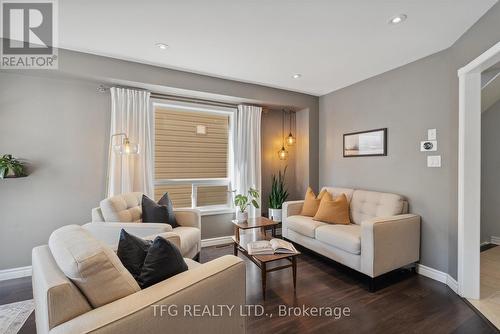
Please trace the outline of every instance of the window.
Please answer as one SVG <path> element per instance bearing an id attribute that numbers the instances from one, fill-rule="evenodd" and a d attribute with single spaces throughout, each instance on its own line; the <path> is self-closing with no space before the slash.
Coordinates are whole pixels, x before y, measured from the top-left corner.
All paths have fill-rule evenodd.
<path id="1" fill-rule="evenodd" d="M 155 145 L 155 198 L 159 199 L 165 192 L 169 193 L 175 208 L 193 207 L 206 211 L 230 210 L 231 206 L 230 179 L 231 156 L 232 110 L 228 108 L 196 105 L 195 104 L 177 103 L 154 103 Z"/>

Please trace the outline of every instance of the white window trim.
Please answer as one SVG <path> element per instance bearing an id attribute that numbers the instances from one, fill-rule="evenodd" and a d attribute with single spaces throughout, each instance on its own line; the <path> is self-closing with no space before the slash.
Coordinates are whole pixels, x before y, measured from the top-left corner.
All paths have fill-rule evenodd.
<path id="1" fill-rule="evenodd" d="M 228 192 L 228 201 L 227 205 L 218 205 L 204 206 L 200 207 L 196 205 L 197 197 L 197 188 L 200 186 L 228 186 L 228 189 L 232 189 L 231 184 L 233 169 L 233 161 L 234 161 L 233 146 L 234 113 L 236 109 L 227 107 L 205 105 L 185 102 L 166 100 L 152 99 L 152 109 L 154 113 L 157 107 L 172 108 L 189 111 L 195 111 L 229 116 L 228 147 L 228 159 L 227 163 L 228 177 L 224 178 L 176 179 L 156 179 L 153 171 L 154 186 L 161 185 L 184 184 L 191 184 L 192 188 L 191 197 L 191 208 L 197 209 L 201 211 L 202 216 L 209 215 L 233 213 L 235 208 L 232 199 L 232 193 Z M 153 120 L 153 132 L 152 136 L 154 137 L 155 126 Z M 154 156 L 153 158 L 153 166 L 155 166 Z"/>

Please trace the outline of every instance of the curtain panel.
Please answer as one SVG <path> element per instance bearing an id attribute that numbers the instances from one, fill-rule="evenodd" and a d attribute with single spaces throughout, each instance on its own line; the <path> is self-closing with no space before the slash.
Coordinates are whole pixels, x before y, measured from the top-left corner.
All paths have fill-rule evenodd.
<path id="1" fill-rule="evenodd" d="M 150 92 L 123 88 L 111 87 L 111 115 L 109 153 L 108 164 L 107 197 L 119 194 L 130 192 L 142 192 L 152 199 L 154 195 L 153 182 L 153 113 L 150 98 Z M 119 133 L 125 133 L 131 142 L 139 144 L 139 154 L 129 155 L 121 155 L 113 150 L 113 146 L 122 143 L 124 137 L 111 137 Z"/>
<path id="2" fill-rule="evenodd" d="M 234 151 L 233 156 L 232 188 L 239 194 L 247 194 L 249 187 L 256 188 L 261 194 L 261 121 L 262 107 L 239 105 L 235 112 L 234 119 L 233 148 Z M 248 210 L 249 218 L 260 217 L 260 209 L 255 209 L 252 205 Z M 259 199 L 259 206 L 261 206 L 261 200 Z"/>

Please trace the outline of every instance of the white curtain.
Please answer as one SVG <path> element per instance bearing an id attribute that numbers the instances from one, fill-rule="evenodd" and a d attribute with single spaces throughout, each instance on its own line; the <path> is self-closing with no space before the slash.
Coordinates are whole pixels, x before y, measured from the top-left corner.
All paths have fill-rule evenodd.
<path id="1" fill-rule="evenodd" d="M 153 124 L 152 111 L 150 97 L 150 92 L 145 91 L 113 87 L 110 89 L 111 93 L 111 114 L 110 143 L 108 165 L 108 182 L 107 193 L 108 197 L 118 194 L 129 192 L 142 192 L 153 199 L 153 141 L 152 128 Z M 121 155 L 113 151 L 112 146 L 119 144 L 123 141 L 123 137 L 117 137 L 111 138 L 112 134 L 125 133 L 128 137 L 131 143 L 135 143 L 139 145 L 139 154 L 135 155 Z"/>
<path id="2" fill-rule="evenodd" d="M 249 188 L 252 187 L 256 189 L 261 193 L 261 120 L 262 108 L 253 106 L 239 105 L 235 113 L 234 122 L 233 145 L 234 155 L 232 179 L 232 188 L 239 194 L 246 194 Z M 260 209 L 255 209 L 252 205 L 249 209 L 249 217 L 252 218 L 260 216 Z M 261 202 L 259 199 L 259 206 Z"/>

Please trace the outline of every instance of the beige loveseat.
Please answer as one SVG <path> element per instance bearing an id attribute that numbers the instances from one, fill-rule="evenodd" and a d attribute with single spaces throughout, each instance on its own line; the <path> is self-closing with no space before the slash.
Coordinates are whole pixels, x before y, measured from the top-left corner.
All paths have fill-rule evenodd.
<path id="1" fill-rule="evenodd" d="M 100 333 L 215 333 L 245 333 L 245 321 L 238 311 L 239 305 L 245 304 L 245 264 L 240 258 L 230 255 L 224 256 L 204 264 L 200 264 L 190 259 L 185 259 L 190 269 L 142 290 L 109 247 L 96 239 L 86 230 L 80 226 L 70 225 L 56 230 L 49 239 L 49 244 L 32 249 L 32 274 L 37 334 Z M 235 305 L 235 311 L 230 316 L 227 312 L 219 317 L 195 316 L 193 305 Z M 168 232 L 162 235 L 174 243 L 179 239 Z M 184 314 L 184 304 L 193 312 Z"/>
<path id="2" fill-rule="evenodd" d="M 334 196 L 345 194 L 349 202 L 351 220 L 352 224 L 346 225 L 328 224 L 314 220 L 310 217 L 299 215 L 304 201 L 292 201 L 283 203 L 283 212 L 282 231 L 283 237 L 369 276 L 373 278 L 393 270 L 418 261 L 420 250 L 420 216 L 413 214 L 408 214 L 408 203 L 404 197 L 395 194 L 346 188 L 324 187 Z"/>
<path id="3" fill-rule="evenodd" d="M 92 222 L 84 225 L 95 237 L 111 246 L 117 246 L 121 229 L 123 228 L 128 232 L 137 236 L 142 237 L 167 232 L 172 232 L 178 235 L 180 239 L 180 247 L 181 253 L 184 257 L 193 258 L 197 258 L 201 249 L 201 222 L 200 211 L 193 209 L 174 209 L 177 222 L 180 226 L 172 229 L 169 224 L 159 223 L 142 223 L 142 198 L 143 194 L 139 192 L 133 192 L 114 196 L 100 201 L 100 207 L 92 209 Z"/>

